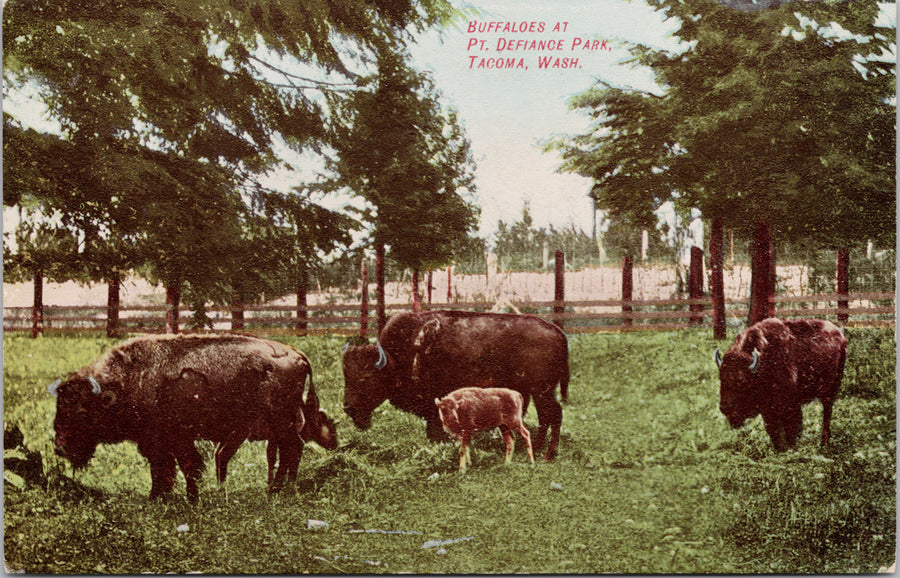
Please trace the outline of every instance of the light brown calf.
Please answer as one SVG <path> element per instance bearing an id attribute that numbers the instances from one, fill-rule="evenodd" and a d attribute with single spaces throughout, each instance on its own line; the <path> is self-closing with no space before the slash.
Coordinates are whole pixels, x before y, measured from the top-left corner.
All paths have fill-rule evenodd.
<path id="1" fill-rule="evenodd" d="M 461 441 L 459 471 L 464 472 L 471 461 L 468 447 L 474 432 L 500 427 L 506 445 L 505 462 L 510 462 L 514 446 L 513 430 L 517 431 L 525 442 L 530 461 L 534 463 L 533 451 L 529 432 L 522 422 L 524 399 L 519 392 L 503 388 L 486 388 L 470 387 L 456 390 L 441 399 L 434 399 L 445 431 Z"/>

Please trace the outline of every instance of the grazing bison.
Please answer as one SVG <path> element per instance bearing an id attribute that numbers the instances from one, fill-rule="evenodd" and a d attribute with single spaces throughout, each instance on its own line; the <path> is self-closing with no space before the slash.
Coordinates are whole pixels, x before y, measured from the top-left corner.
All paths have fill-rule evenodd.
<path id="1" fill-rule="evenodd" d="M 770 317 L 755 324 L 739 334 L 730 348 L 723 356 L 717 349 L 714 354 L 720 375 L 720 409 L 733 428 L 740 428 L 746 419 L 761 414 L 768 434 L 776 451 L 782 451 L 795 444 L 802 427 L 802 405 L 818 398 L 823 406 L 822 445 L 828 444 L 830 434 L 830 422 L 834 400 L 842 378 L 846 355 L 846 340 L 840 329 L 826 320 L 802 320 L 784 321 Z"/>
<path id="2" fill-rule="evenodd" d="M 524 401 L 522 393 L 504 388 L 481 388 L 473 387 L 459 389 L 440 399 L 435 400 L 444 429 L 461 442 L 459 466 L 459 472 L 465 472 L 467 463 L 472 464 L 468 447 L 474 432 L 500 427 L 505 443 L 505 462 L 510 463 L 514 446 L 513 430 L 518 432 L 525 442 L 530 462 L 534 463 L 533 451 L 529 432 L 522 422 Z"/>
<path id="3" fill-rule="evenodd" d="M 569 377 L 567 340 L 563 332 L 556 326 L 535 316 L 451 311 L 429 311 L 421 313 L 407 312 L 393 315 L 382 330 L 376 345 L 346 347 L 343 360 L 345 383 L 344 409 L 359 429 L 368 429 L 373 410 L 385 400 L 426 420 L 428 436 L 433 439 L 446 439 L 434 400 L 446 395 L 463 383 L 486 387 L 501 384 L 522 394 L 525 408 L 533 397 L 540 424 L 535 439 L 535 447 L 540 448 L 550 427 L 551 437 L 545 457 L 550 460 L 556 455 L 563 410 L 554 393 L 558 382 L 565 402 Z"/>
<path id="4" fill-rule="evenodd" d="M 136 337 L 108 351 L 101 359 L 70 376 L 65 382 L 52 384 L 49 391 L 57 397 L 55 450 L 78 468 L 86 466 L 98 444 L 132 440 L 151 465 L 151 499 L 172 491 L 177 464 L 185 475 L 188 497 L 196 501 L 204 461 L 193 443 L 197 438 L 216 442 L 216 465 L 218 481 L 224 481 L 228 462 L 244 439 L 265 439 L 269 441 L 270 490 L 277 491 L 285 479 L 295 477 L 305 438 L 328 442 L 334 427 L 319 409 L 308 359 L 297 350 L 276 342 L 251 337 L 179 335 Z M 307 378 L 311 382 L 304 402 L 303 395 Z M 278 472 L 271 473 L 277 456 Z M 304 432 L 307 422 L 315 426 Z"/>

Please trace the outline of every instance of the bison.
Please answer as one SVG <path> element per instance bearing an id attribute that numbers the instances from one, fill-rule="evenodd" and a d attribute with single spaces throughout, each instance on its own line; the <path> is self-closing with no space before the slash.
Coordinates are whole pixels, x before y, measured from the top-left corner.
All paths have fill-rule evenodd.
<path id="1" fill-rule="evenodd" d="M 228 461 L 245 438 L 269 440 L 269 489 L 277 492 L 287 475 L 289 481 L 295 477 L 305 438 L 332 444 L 334 424 L 320 411 L 308 359 L 301 352 L 277 342 L 245 336 L 166 335 L 136 337 L 113 348 L 94 363 L 74 373 L 62 384 L 59 380 L 50 386 L 50 392 L 57 397 L 57 410 L 54 422 L 56 451 L 78 468 L 86 466 L 99 443 L 136 442 L 139 452 L 151 463 L 151 499 L 171 492 L 178 464 L 184 474 L 189 500 L 198 499 L 198 485 L 204 462 L 193 441 L 204 438 L 216 443 L 216 475 L 221 483 L 225 478 Z M 304 401 L 303 396 L 308 378 L 310 384 Z M 277 458 L 278 469 L 272 473 Z"/>
<path id="2" fill-rule="evenodd" d="M 562 400 L 566 399 L 569 376 L 567 338 L 558 327 L 536 316 L 526 315 L 435 310 L 420 313 L 406 312 L 393 315 L 382 330 L 375 345 L 363 345 L 345 348 L 343 363 L 345 382 L 344 409 L 360 430 L 370 427 L 372 411 L 386 399 L 400 409 L 425 419 L 428 438 L 446 439 L 434 400 L 450 393 L 462 383 L 488 388 L 500 384 L 522 394 L 526 410 L 530 399 L 534 399 L 539 421 L 534 447 L 541 448 L 549 427 L 552 435 L 544 459 L 552 459 L 556 454 L 562 418 L 562 408 L 556 397 L 556 385 L 560 384 Z"/>
<path id="3" fill-rule="evenodd" d="M 782 451 L 795 444 L 802 427 L 802 405 L 818 398 L 823 406 L 822 445 L 828 444 L 833 403 L 843 375 L 846 356 L 846 339 L 839 328 L 826 320 L 799 320 L 785 321 L 775 318 L 769 318 L 755 324 L 739 334 L 728 351 L 723 356 L 717 348 L 714 356 L 720 374 L 720 410 L 726 417 L 733 428 L 740 428 L 747 419 L 761 414 L 768 434 L 776 451 Z"/>
<path id="4" fill-rule="evenodd" d="M 460 440 L 461 444 L 460 450 L 459 471 L 464 472 L 471 459 L 468 447 L 474 432 L 500 427 L 505 443 L 505 462 L 510 463 L 514 445 L 513 431 L 518 432 L 525 442 L 529 460 L 534 463 L 533 451 L 529 432 L 522 422 L 524 401 L 521 393 L 503 388 L 482 388 L 473 387 L 459 389 L 435 401 L 445 431 Z"/>

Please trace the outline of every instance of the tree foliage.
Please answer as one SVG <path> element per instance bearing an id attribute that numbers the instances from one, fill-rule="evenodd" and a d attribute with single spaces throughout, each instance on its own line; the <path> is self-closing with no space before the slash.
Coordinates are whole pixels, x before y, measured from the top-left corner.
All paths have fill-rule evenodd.
<path id="1" fill-rule="evenodd" d="M 682 42 L 680 51 L 672 52 L 634 44 L 629 65 L 650 67 L 661 90 L 654 93 L 600 83 L 572 100 L 573 107 L 587 110 L 595 120 L 587 132 L 554 144 L 563 152 L 563 169 L 589 176 L 596 182 L 592 195 L 612 216 L 624 212 L 646 221 L 652 210 L 671 198 L 682 213 L 698 207 L 706 217 L 720 216 L 726 226 L 745 232 L 759 220 L 771 222 L 780 240 L 812 239 L 832 245 L 869 237 L 891 244 L 894 237 L 895 191 L 894 123 L 895 113 L 893 57 L 889 63 L 883 54 L 892 52 L 896 30 L 878 24 L 879 3 L 869 0 L 854 2 L 792 2 L 764 10 L 739 11 L 706 1 L 684 3 L 671 0 L 648 0 L 652 6 L 680 23 L 675 35 Z"/>
<path id="2" fill-rule="evenodd" d="M 61 226 L 80 239 L 77 258 L 89 269 L 88 278 L 101 279 L 137 267 L 155 281 L 185 285 L 194 300 L 239 295 L 243 301 L 262 297 L 279 284 L 278 270 L 293 267 L 298 257 L 310 262 L 314 252 L 347 241 L 347 218 L 321 208 L 303 194 L 274 203 L 277 194 L 260 185 L 260 178 L 275 168 L 288 169 L 282 149 L 317 150 L 327 138 L 326 123 L 357 78 L 353 67 L 366 67 L 377 50 L 407 42 L 416 31 L 446 20 L 453 12 L 444 0 L 289 3 L 280 0 L 218 1 L 101 0 L 97 2 L 9 0 L 3 11 L 4 95 L 33 94 L 59 128 L 53 134 L 37 132 L 4 115 L 5 205 L 19 205 L 29 197 L 46 214 L 62 214 Z M 247 276 L 246 263 L 266 266 Z"/>
<path id="3" fill-rule="evenodd" d="M 474 165 L 469 142 L 458 121 L 455 111 L 444 109 L 440 104 L 440 96 L 429 76 L 410 67 L 405 54 L 392 50 L 379 52 L 377 73 L 363 82 L 369 89 L 356 92 L 348 103 L 350 121 L 346 126 L 337 128 L 336 157 L 331 165 L 338 182 L 366 200 L 372 208 L 370 216 L 374 241 L 389 246 L 389 255 L 402 266 L 424 271 L 451 263 L 457 248 L 476 226 L 478 212 L 470 195 L 474 192 Z"/>

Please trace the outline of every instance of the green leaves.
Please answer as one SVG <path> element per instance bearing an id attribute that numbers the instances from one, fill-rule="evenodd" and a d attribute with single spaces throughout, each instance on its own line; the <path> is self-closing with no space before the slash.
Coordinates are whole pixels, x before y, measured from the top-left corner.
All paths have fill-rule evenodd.
<path id="1" fill-rule="evenodd" d="M 726 226 L 741 230 L 763 212 L 778 226 L 780 240 L 813 239 L 836 244 L 868 237 L 892 245 L 895 227 L 883 219 L 870 219 L 875 212 L 893 216 L 896 202 L 893 198 L 895 167 L 893 154 L 894 74 L 883 67 L 882 50 L 891 53 L 896 30 L 875 24 L 880 10 L 876 2 L 812 2 L 744 13 L 714 4 L 650 0 L 652 6 L 681 22 L 675 35 L 685 43 L 683 52 L 672 53 L 633 44 L 631 63 L 651 68 L 663 92 L 662 96 L 628 89 L 613 88 L 601 82 L 572 100 L 572 107 L 587 110 L 596 121 L 586 132 L 551 145 L 564 153 L 562 169 L 594 178 L 593 195 L 599 207 L 613 213 L 644 214 L 669 198 L 681 209 L 700 208 L 706 216 L 721 216 Z M 798 207 L 827 207 L 828 217 L 821 211 L 796 212 Z"/>
<path id="2" fill-rule="evenodd" d="M 369 90 L 359 90 L 349 101 L 347 122 L 335 128 L 337 157 L 331 164 L 337 184 L 345 186 L 376 207 L 372 225 L 376 241 L 390 246 L 390 256 L 402 266 L 423 271 L 445 265 L 452 261 L 456 247 L 477 225 L 477 209 L 471 196 L 474 191 L 474 165 L 468 140 L 458 123 L 455 112 L 441 107 L 439 94 L 429 76 L 410 68 L 405 54 L 388 50 L 379 53 L 378 75 L 363 83 L 376 86 Z"/>

